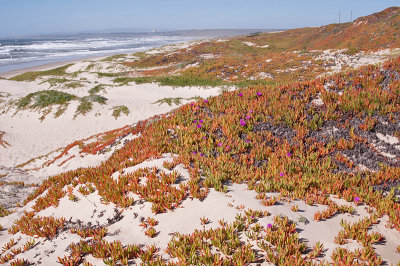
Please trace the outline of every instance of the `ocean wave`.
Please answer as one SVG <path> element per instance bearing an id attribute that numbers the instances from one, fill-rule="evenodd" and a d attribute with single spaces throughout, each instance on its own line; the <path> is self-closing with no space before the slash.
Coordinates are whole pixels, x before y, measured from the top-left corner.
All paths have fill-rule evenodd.
<path id="1" fill-rule="evenodd" d="M 24 68 L 28 65 L 34 64 L 37 65 L 41 62 L 53 62 L 83 58 L 132 52 L 141 51 L 174 43 L 186 41 L 193 39 L 189 37 L 175 36 L 139 36 L 135 37 L 109 37 L 89 38 L 91 37 L 76 39 L 69 38 L 52 40 L 46 39 L 31 39 L 9 40 L 0 40 L 0 72 Z"/>

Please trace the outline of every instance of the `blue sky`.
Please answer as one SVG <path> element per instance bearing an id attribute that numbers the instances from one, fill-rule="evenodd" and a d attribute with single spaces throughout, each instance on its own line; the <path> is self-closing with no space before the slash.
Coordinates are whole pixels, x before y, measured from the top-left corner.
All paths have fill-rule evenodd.
<path id="1" fill-rule="evenodd" d="M 249 29 L 277 29 L 322 25 L 338 22 L 339 10 L 343 21 L 349 21 L 352 10 L 354 18 L 377 12 L 391 6 L 400 6 L 400 0 L 386 0 L 0 0 L 0 36 L 11 36 L 53 33 L 94 31 L 112 29 L 208 29 L 212 28 Z"/>

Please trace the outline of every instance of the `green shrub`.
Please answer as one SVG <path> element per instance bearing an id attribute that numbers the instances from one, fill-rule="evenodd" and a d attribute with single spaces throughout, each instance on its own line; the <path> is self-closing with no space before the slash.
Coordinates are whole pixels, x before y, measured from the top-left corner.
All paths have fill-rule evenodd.
<path id="1" fill-rule="evenodd" d="M 43 90 L 45 91 L 40 91 L 33 93 L 31 93 L 24 97 L 19 100 L 16 104 L 18 108 L 28 108 L 26 107 L 35 108 L 42 108 L 47 107 L 51 105 L 58 104 L 65 104 L 72 100 L 77 99 L 78 97 L 74 95 L 54 90 Z"/>
<path id="2" fill-rule="evenodd" d="M 105 97 L 98 95 L 89 95 L 91 96 L 86 96 L 81 98 L 82 101 L 96 102 L 102 104 L 106 104 L 106 103 L 108 99 Z"/>

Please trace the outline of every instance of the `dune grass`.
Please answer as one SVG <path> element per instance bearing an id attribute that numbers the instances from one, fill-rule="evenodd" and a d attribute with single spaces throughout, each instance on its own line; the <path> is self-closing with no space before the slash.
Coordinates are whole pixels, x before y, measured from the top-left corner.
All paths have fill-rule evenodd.
<path id="1" fill-rule="evenodd" d="M 118 119 L 122 113 L 126 115 L 127 116 L 128 116 L 130 111 L 129 110 L 127 106 L 123 105 L 118 105 L 120 106 L 113 106 L 112 108 L 113 112 L 112 115 L 116 118 L 114 119 Z"/>
<path id="2" fill-rule="evenodd" d="M 170 106 L 174 105 L 173 104 L 177 105 L 181 105 L 183 99 L 184 100 L 194 100 L 196 101 L 202 98 L 198 96 L 194 96 L 196 97 L 187 98 L 177 97 L 171 98 L 163 98 L 153 103 L 154 104 L 158 104 L 159 106 L 165 103 L 169 105 Z"/>
<path id="3" fill-rule="evenodd" d="M 97 94 L 102 91 L 105 91 L 104 85 L 100 84 L 98 85 L 97 85 L 89 90 L 88 92 L 90 95 L 94 95 Z"/>

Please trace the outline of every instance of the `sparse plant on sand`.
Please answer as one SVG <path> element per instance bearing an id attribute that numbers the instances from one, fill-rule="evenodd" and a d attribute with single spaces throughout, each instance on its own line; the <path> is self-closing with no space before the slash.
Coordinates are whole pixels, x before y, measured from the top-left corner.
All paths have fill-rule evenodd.
<path id="1" fill-rule="evenodd" d="M 124 105 L 118 105 L 120 106 L 115 106 L 112 108 L 113 112 L 112 115 L 116 118 L 114 119 L 118 119 L 118 118 L 121 114 L 122 113 L 126 115 L 127 116 L 129 115 L 129 111 L 128 107 L 127 107 Z"/>

